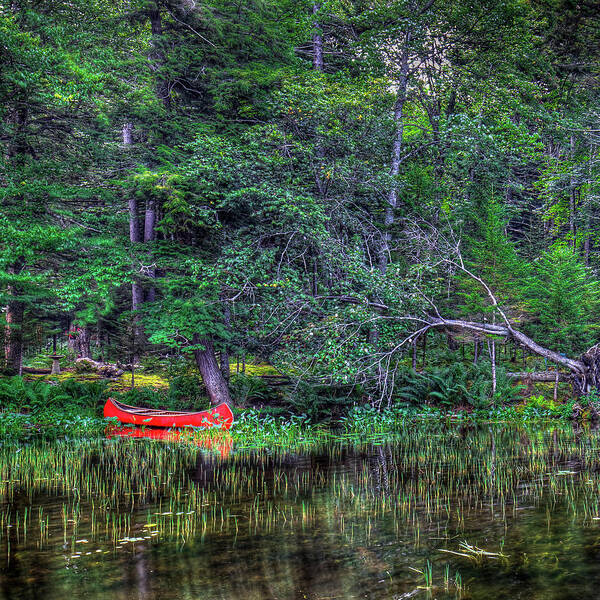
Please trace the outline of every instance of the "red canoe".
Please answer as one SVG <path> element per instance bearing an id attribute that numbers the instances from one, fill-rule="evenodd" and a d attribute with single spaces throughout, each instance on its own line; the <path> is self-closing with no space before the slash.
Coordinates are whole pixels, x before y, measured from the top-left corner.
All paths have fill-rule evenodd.
<path id="1" fill-rule="evenodd" d="M 223 403 L 209 410 L 198 412 L 179 412 L 135 407 L 123 404 L 109 397 L 104 408 L 104 417 L 115 417 L 122 423 L 133 424 L 142 426 L 165 427 L 190 427 L 230 429 L 233 422 L 233 413 L 227 404 Z"/>

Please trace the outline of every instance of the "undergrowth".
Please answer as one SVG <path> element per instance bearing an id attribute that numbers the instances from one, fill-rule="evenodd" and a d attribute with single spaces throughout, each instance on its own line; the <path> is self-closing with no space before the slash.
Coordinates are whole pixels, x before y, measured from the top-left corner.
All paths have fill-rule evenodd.
<path id="1" fill-rule="evenodd" d="M 437 372 L 432 375 L 412 374 L 404 379 L 398 390 L 398 399 L 382 411 L 369 404 L 349 406 L 338 403 L 339 414 L 324 411 L 328 399 L 323 395 L 316 399 L 299 387 L 296 396 L 286 407 L 268 406 L 260 410 L 252 408 L 237 409 L 232 435 L 239 447 L 290 446 L 316 443 L 334 437 L 392 434 L 400 427 L 412 422 L 453 423 L 480 421 L 530 421 L 540 419 L 568 419 L 572 414 L 576 402 L 558 403 L 538 395 L 525 400 L 515 394 L 504 396 L 502 401 L 477 385 L 477 372 Z M 173 410 L 206 409 L 208 405 L 198 378 L 191 375 L 181 375 L 172 378 L 168 389 L 136 388 L 117 395 L 103 381 L 81 382 L 71 378 L 58 381 L 28 381 L 20 377 L 0 378 L 0 440 L 11 441 L 73 437 L 89 437 L 102 435 L 108 422 L 102 418 L 102 407 L 110 394 L 128 404 L 164 408 Z M 244 376 L 233 380 L 233 389 L 248 401 L 257 400 L 268 401 L 268 391 L 261 380 Z M 595 395 L 577 400 L 584 418 L 591 415 L 600 403 Z M 418 402 L 418 393 L 423 393 L 429 402 Z M 467 375 L 471 383 L 466 387 L 463 382 Z M 330 418 L 326 423 L 323 419 L 323 414 Z"/>

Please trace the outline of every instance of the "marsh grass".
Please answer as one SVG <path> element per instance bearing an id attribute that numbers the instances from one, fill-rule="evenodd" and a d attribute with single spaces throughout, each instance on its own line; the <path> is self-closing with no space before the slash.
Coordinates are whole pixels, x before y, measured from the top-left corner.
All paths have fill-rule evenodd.
<path id="1" fill-rule="evenodd" d="M 408 423 L 396 430 L 392 439 L 374 435 L 371 440 L 332 439 L 317 427 L 308 438 L 304 421 L 271 424 L 270 435 L 282 435 L 281 445 L 269 445 L 267 436 L 261 439 L 257 417 L 244 422 L 230 434 L 234 446 L 226 461 L 216 452 L 197 447 L 199 432 L 189 432 L 189 440 L 172 444 L 123 439 L 52 443 L 0 448 L 0 548 L 7 560 L 17 552 L 48 552 L 63 555 L 69 564 L 97 557 L 136 553 L 138 548 L 159 545 L 178 551 L 218 539 L 232 548 L 242 540 L 271 537 L 293 554 L 294 540 L 315 530 L 335 545 L 321 551 L 343 550 L 348 565 L 370 565 L 361 577 L 379 578 L 396 593 L 420 587 L 460 597 L 466 572 L 470 589 L 492 573 L 501 580 L 510 570 L 546 567 L 548 548 L 527 548 L 527 559 L 510 532 L 531 515 L 540 515 L 538 523 L 544 532 L 567 523 L 578 531 L 596 530 L 600 519 L 600 476 L 597 469 L 600 441 L 598 434 L 561 427 L 540 430 L 526 427 L 454 427 L 439 423 L 420 428 Z M 211 439 L 225 439 L 227 432 L 215 431 L 202 434 Z M 552 568 L 561 573 L 562 558 Z"/>

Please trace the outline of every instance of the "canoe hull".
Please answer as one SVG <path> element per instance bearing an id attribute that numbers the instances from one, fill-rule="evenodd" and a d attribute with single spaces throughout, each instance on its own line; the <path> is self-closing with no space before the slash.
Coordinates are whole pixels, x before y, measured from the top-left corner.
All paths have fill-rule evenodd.
<path id="1" fill-rule="evenodd" d="M 123 405 L 109 398 L 104 407 L 104 416 L 117 418 L 122 423 L 142 426 L 163 427 L 174 427 L 181 428 L 185 427 L 230 429 L 233 422 L 233 413 L 227 404 L 223 403 L 209 410 L 192 413 L 185 413 L 168 411 L 146 410 Z"/>

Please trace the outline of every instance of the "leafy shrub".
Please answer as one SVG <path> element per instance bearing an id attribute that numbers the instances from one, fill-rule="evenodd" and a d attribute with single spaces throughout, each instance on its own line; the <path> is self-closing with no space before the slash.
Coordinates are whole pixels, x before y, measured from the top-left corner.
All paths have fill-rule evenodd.
<path id="1" fill-rule="evenodd" d="M 177 410 L 204 409 L 209 407 L 204 385 L 199 377 L 194 375 L 180 375 L 174 377 L 170 380 L 167 398 L 167 408 L 171 410 Z"/>
<path id="2" fill-rule="evenodd" d="M 543 395 L 529 397 L 525 405 L 519 410 L 521 418 L 570 418 L 573 412 L 573 407 L 575 403 L 574 399 L 569 402 L 563 404 L 550 400 L 545 399 Z"/>
<path id="3" fill-rule="evenodd" d="M 233 425 L 232 432 L 238 445 L 259 446 L 290 445 L 309 442 L 313 443 L 324 437 L 323 430 L 312 424 L 308 416 L 304 414 L 283 416 L 277 417 L 251 408 L 243 411 L 236 419 Z"/>
<path id="4" fill-rule="evenodd" d="M 0 439 L 3 443 L 8 442 L 21 441 L 29 438 L 27 418 L 23 415 L 12 413 L 0 413 Z"/>
<path id="5" fill-rule="evenodd" d="M 70 400 L 69 404 L 87 408 L 96 408 L 104 404 L 109 394 L 106 381 L 83 382 L 79 382 L 73 379 L 67 379 L 55 387 L 61 394 L 69 396 Z"/>
<path id="6" fill-rule="evenodd" d="M 38 412 L 46 409 L 55 408 L 66 404 L 71 400 L 70 396 L 64 392 L 59 386 L 52 386 L 40 381 L 30 382 L 25 381 L 22 377 L 14 376 L 0 381 L 0 409 L 13 412 Z"/>
<path id="7" fill-rule="evenodd" d="M 21 377 L 16 376 L 0 380 L 0 409 L 5 411 L 33 413 L 37 414 L 47 411 L 73 407 L 94 409 L 103 403 L 108 394 L 105 382 L 90 382 L 82 383 L 70 379 L 54 384 L 43 381 L 27 381 Z"/>
<path id="8" fill-rule="evenodd" d="M 102 403 L 107 393 L 106 386 L 101 382 L 90 384 L 67 380 L 56 385 L 41 381 L 28 382 L 21 377 L 13 377 L 0 380 L 0 442 L 24 441 L 38 439 L 52 439 L 97 436 L 102 434 L 106 427 L 107 421 L 99 416 L 98 405 Z"/>
<path id="9" fill-rule="evenodd" d="M 361 391 L 360 388 L 356 388 L 350 396 L 346 393 L 342 393 L 340 389 L 327 385 L 314 385 L 303 382 L 298 382 L 286 390 L 284 400 L 289 403 L 295 412 L 306 414 L 312 419 L 322 419 L 332 417 L 337 417 L 348 410 L 360 395 Z"/>
<path id="10" fill-rule="evenodd" d="M 347 433 L 358 435 L 378 433 L 391 433 L 398 429 L 403 423 L 413 420 L 433 420 L 438 423 L 447 415 L 440 408 L 426 406 L 416 407 L 407 403 L 399 403 L 381 411 L 371 405 L 354 406 L 346 416 L 341 418 L 340 422 Z"/>
<path id="11" fill-rule="evenodd" d="M 515 386 L 512 380 L 507 377 L 504 369 L 498 368 L 496 373 L 497 381 L 496 393 L 492 394 L 491 368 L 489 364 L 471 365 L 465 365 L 459 362 L 446 367 L 438 367 L 427 372 L 421 373 L 416 372 L 411 369 L 406 369 L 398 373 L 396 380 L 395 395 L 396 402 L 418 404 L 427 403 L 433 405 L 450 407 L 455 406 L 470 406 L 476 409 L 486 408 L 500 401 L 509 402 L 516 400 L 522 390 L 522 386 Z"/>
<path id="12" fill-rule="evenodd" d="M 235 402 L 241 406 L 245 406 L 252 402 L 256 403 L 268 401 L 272 394 L 267 384 L 259 377 L 242 374 L 237 374 L 231 377 L 230 388 L 232 396 Z"/>
<path id="13" fill-rule="evenodd" d="M 136 387 L 125 392 L 119 395 L 119 401 L 132 406 L 142 406 L 152 408 L 161 408 L 165 406 L 167 400 L 166 395 L 163 391 L 159 391 L 152 388 L 144 387 Z"/>

